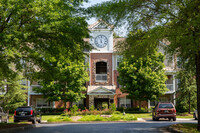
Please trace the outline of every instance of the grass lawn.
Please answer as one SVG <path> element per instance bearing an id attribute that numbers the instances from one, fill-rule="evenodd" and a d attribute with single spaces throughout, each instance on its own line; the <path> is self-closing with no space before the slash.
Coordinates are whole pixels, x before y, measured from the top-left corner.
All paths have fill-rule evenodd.
<path id="1" fill-rule="evenodd" d="M 82 116 L 82 118 L 77 121 L 128 121 L 137 120 L 137 116 L 136 118 L 135 115 L 131 114 L 126 114 L 125 116 L 121 114 L 114 114 L 110 117 L 103 117 L 99 115 L 88 115 Z M 42 120 L 46 120 L 48 122 L 59 122 L 68 121 L 72 121 L 72 119 L 66 116 L 56 115 L 43 115 L 42 118 Z"/>
<path id="2" fill-rule="evenodd" d="M 172 127 L 179 130 L 184 132 L 185 133 L 200 133 L 200 131 L 197 131 L 197 124 L 186 123 L 184 124 L 180 124 L 172 125 Z"/>
<path id="3" fill-rule="evenodd" d="M 42 115 L 42 120 L 44 120 L 48 122 L 59 122 L 68 121 L 72 121 L 69 117 L 65 116 L 57 115 Z"/>
<path id="4" fill-rule="evenodd" d="M 136 118 L 135 115 L 131 114 L 121 115 L 123 114 L 114 114 L 110 117 L 102 117 L 99 115 L 90 115 L 82 116 L 82 118 L 77 121 L 128 121 L 137 120 L 137 116 Z"/>
<path id="5" fill-rule="evenodd" d="M 152 113 L 134 113 L 132 114 L 138 118 L 152 118 Z M 182 113 L 180 114 L 181 113 L 177 114 L 177 118 L 193 118 L 193 114 L 192 113 L 190 114 Z"/>

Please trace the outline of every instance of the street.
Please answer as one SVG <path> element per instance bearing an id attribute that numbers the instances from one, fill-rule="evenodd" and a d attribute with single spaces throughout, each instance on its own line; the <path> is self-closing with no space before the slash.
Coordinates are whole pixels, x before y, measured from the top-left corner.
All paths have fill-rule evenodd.
<path id="1" fill-rule="evenodd" d="M 169 126 L 170 125 L 180 123 L 197 123 L 197 121 L 193 119 L 177 119 L 177 121 L 170 121 L 163 119 L 159 121 L 153 121 L 149 119 L 146 119 L 146 120 L 138 122 L 124 122 L 118 123 L 120 122 L 98 123 L 77 123 L 49 124 L 36 124 L 36 128 L 29 129 L 22 131 L 16 132 L 19 133 L 145 133 L 154 132 L 158 133 L 163 132 L 165 131 L 160 131 L 160 128 Z"/>

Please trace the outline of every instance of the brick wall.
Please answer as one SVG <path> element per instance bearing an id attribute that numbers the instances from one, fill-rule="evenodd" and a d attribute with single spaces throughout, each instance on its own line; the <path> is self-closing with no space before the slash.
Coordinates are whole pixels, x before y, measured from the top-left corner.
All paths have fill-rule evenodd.
<path id="1" fill-rule="evenodd" d="M 112 53 L 92 53 L 90 54 L 91 62 L 90 66 L 91 76 L 91 85 L 112 85 Z M 96 67 L 96 63 L 101 61 L 106 62 L 107 64 L 107 82 L 102 82 L 104 83 L 99 82 L 95 82 Z"/>

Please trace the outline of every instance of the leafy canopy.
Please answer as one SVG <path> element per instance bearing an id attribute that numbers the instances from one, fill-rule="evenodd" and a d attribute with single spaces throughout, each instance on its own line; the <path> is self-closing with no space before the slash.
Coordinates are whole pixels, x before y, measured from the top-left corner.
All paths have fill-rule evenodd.
<path id="1" fill-rule="evenodd" d="M 122 86 L 121 90 L 126 93 L 128 93 L 130 98 L 133 98 L 140 101 L 155 100 L 157 100 L 159 96 L 163 95 L 167 90 L 165 83 L 166 79 L 167 79 L 164 73 L 165 71 L 163 70 L 164 66 L 163 62 L 164 60 L 164 56 L 160 53 L 156 51 L 153 52 L 155 53 L 152 53 L 145 57 L 135 58 L 132 54 L 132 56 L 128 58 L 124 58 L 118 69 L 120 77 L 119 78 L 119 82 Z"/>

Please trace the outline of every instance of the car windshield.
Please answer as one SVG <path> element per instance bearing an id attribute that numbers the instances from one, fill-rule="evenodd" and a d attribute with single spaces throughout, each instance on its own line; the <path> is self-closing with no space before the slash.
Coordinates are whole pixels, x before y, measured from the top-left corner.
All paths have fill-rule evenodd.
<path id="1" fill-rule="evenodd" d="M 173 105 L 171 104 L 161 104 L 160 103 L 159 108 L 173 108 Z"/>
<path id="2" fill-rule="evenodd" d="M 29 107 L 25 108 L 27 107 L 23 107 L 21 108 L 17 108 L 16 111 L 30 111 L 32 109 Z"/>

